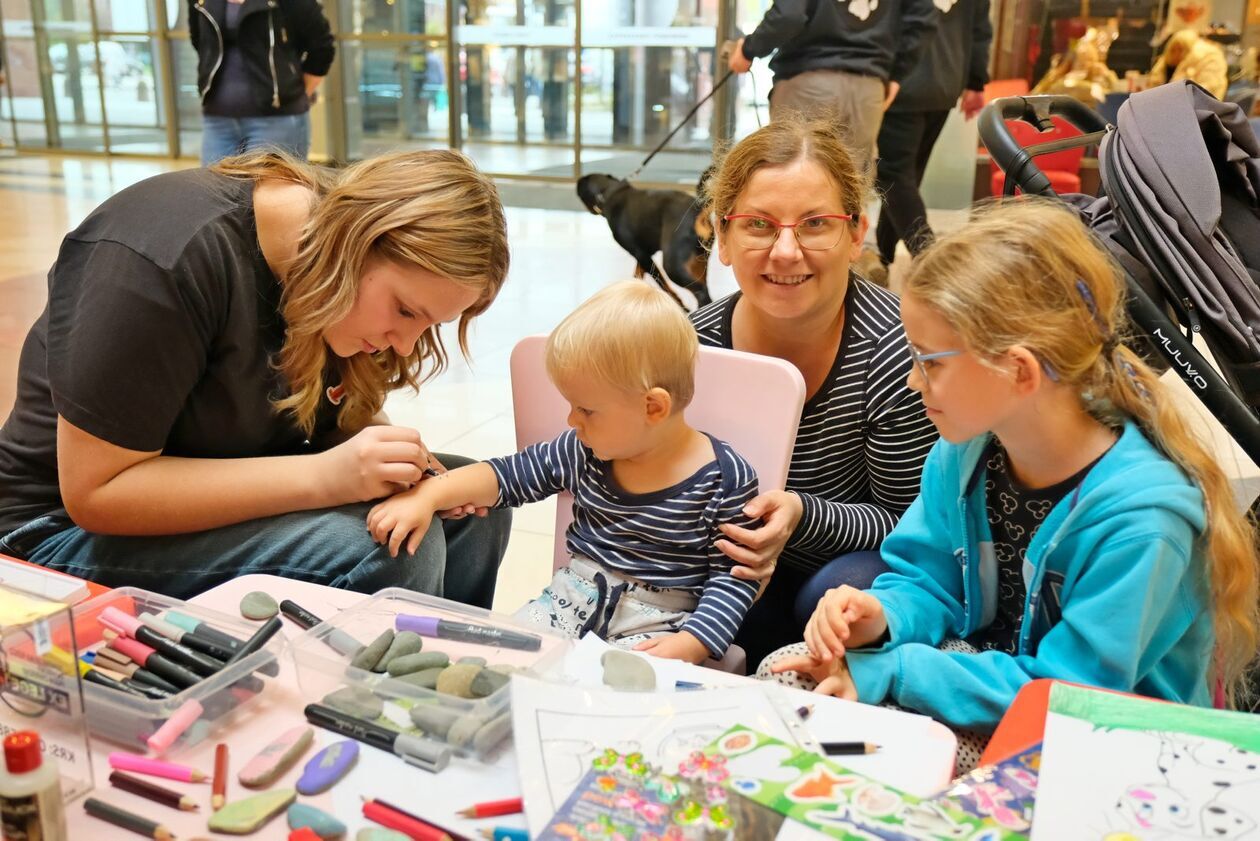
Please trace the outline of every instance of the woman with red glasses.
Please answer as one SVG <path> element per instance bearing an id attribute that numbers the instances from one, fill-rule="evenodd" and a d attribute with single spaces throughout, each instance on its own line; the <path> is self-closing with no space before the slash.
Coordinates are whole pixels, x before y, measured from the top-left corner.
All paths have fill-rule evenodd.
<path id="1" fill-rule="evenodd" d="M 785 491 L 763 492 L 746 511 L 764 522 L 757 530 L 723 527 L 730 540 L 717 545 L 740 564 L 745 578 L 771 579 L 761 599 L 753 606 L 736 641 L 745 648 L 752 669 L 770 651 L 797 640 L 823 592 L 843 582 L 862 589 L 886 568 L 878 556 L 879 545 L 917 495 L 923 462 L 937 435 L 917 395 L 905 385 L 912 364 L 895 296 L 852 273 L 851 262 L 860 252 L 868 223 L 863 211 L 869 183 L 834 122 L 779 120 L 746 137 L 727 153 L 708 184 L 708 208 L 718 222 L 718 258 L 733 269 L 740 291 L 696 311 L 691 317 L 703 344 L 771 355 L 795 364 L 805 379 L 807 395 Z"/>

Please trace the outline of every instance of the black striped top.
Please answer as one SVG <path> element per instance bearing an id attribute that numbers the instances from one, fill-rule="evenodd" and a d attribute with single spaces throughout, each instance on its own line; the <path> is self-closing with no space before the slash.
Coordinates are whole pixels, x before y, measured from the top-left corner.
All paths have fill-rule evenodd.
<path id="1" fill-rule="evenodd" d="M 698 606 L 682 627 L 702 641 L 716 659 L 722 657 L 747 613 L 758 585 L 731 576 L 732 561 L 714 546 L 723 522 L 751 528 L 755 523 L 741 509 L 757 495 L 757 477 L 752 467 L 727 444 L 711 437 L 716 459 L 674 486 L 643 494 L 632 494 L 619 487 L 612 474 L 612 462 L 599 460 L 568 430 L 553 441 L 535 444 L 514 455 L 488 460 L 499 481 L 498 507 L 514 507 L 541 500 L 567 489 L 574 496 L 574 521 L 565 534 L 569 554 L 583 557 L 617 574 L 628 576 L 658 587 L 680 589 L 698 596 Z"/>
<path id="2" fill-rule="evenodd" d="M 917 495 L 923 464 L 938 435 L 925 413 L 920 397 L 905 385 L 911 363 L 895 294 L 852 276 L 846 296 L 844 327 L 836 358 L 826 380 L 803 409 L 786 487 L 801 497 L 804 514 L 780 558 L 784 564 L 810 572 L 839 555 L 853 551 L 876 549 Z M 702 345 L 732 348 L 732 315 L 740 292 L 696 310 L 691 317 Z"/>

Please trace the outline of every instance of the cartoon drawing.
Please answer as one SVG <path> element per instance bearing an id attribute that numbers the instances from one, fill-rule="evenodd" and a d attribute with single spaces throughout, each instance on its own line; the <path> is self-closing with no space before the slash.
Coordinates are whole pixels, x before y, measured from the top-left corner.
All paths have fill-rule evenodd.
<path id="1" fill-rule="evenodd" d="M 864 22 L 875 12 L 879 4 L 879 0 L 849 0 L 849 12 L 858 19 Z M 842 2 L 845 0 L 836 0 Z"/>
<path id="2" fill-rule="evenodd" d="M 923 802 L 917 804 L 907 805 L 899 814 L 907 830 L 921 830 L 930 834 L 931 838 L 948 839 L 962 839 L 971 831 L 970 827 L 958 824 L 935 803 Z"/>

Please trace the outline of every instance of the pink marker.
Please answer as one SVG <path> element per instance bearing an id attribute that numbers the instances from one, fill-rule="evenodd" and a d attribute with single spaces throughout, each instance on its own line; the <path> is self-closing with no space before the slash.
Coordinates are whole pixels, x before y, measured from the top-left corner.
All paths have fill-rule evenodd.
<path id="1" fill-rule="evenodd" d="M 197 700 L 188 700 L 178 708 L 156 732 L 148 738 L 147 743 L 150 750 L 159 755 L 165 752 L 202 714 L 204 710 L 202 705 Z"/>
<path id="2" fill-rule="evenodd" d="M 130 658 L 137 663 L 143 664 L 155 653 L 155 649 L 124 636 L 119 636 L 110 642 L 109 647 Z"/>
<path id="3" fill-rule="evenodd" d="M 107 757 L 111 768 L 186 782 L 205 782 L 208 778 L 206 774 L 186 766 L 152 759 L 124 752 L 113 752 Z"/>
<path id="4" fill-rule="evenodd" d="M 119 633 L 132 638 L 136 637 L 136 628 L 143 626 L 139 619 L 126 613 L 115 607 L 111 606 L 105 608 L 101 613 L 99 619 L 101 623 Z"/>

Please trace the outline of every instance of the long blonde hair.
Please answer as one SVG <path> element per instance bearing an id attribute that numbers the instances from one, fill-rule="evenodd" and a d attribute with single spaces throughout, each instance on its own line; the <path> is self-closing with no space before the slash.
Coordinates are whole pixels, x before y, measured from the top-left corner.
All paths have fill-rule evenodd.
<path id="1" fill-rule="evenodd" d="M 852 216 L 850 226 L 858 226 L 870 188 L 870 176 L 860 167 L 857 157 L 844 141 L 845 134 L 840 124 L 828 119 L 806 119 L 794 116 L 772 122 L 745 137 L 725 151 L 715 165 L 714 173 L 704 185 L 705 215 L 712 214 L 720 230 L 725 230 L 724 216 L 729 215 L 754 174 L 762 168 L 788 165 L 802 159 L 814 162 L 829 176 L 838 190 L 844 211 Z"/>
<path id="2" fill-rule="evenodd" d="M 670 394 L 673 412 L 680 412 L 689 404 L 694 394 L 695 368 L 698 351 L 698 336 L 683 311 L 660 289 L 641 281 L 627 280 L 606 287 L 582 303 L 553 330 L 546 343 L 545 364 L 552 380 L 572 375 L 585 376 L 622 391 L 644 393 L 659 386 Z"/>
<path id="3" fill-rule="evenodd" d="M 225 159 L 213 168 L 222 174 L 250 180 L 272 179 L 300 184 L 315 193 L 310 215 L 302 231 L 297 253 L 284 278 L 281 311 L 288 327 L 277 365 L 290 387 L 290 394 L 274 402 L 277 410 L 290 412 L 307 435 L 312 433 L 323 390 L 325 368 L 334 361 L 345 393 L 337 418 L 339 428 L 353 432 L 363 427 L 382 408 L 387 392 L 403 386 L 417 387 L 444 369 L 448 358 L 437 324 L 425 331 L 413 352 L 401 357 L 392 348 L 342 359 L 330 354 L 322 336 L 327 328 L 348 314 L 356 299 L 365 262 L 373 255 L 403 266 L 417 266 L 478 292 L 478 299 L 460 315 L 457 332 L 460 351 L 467 357 L 467 325 L 493 302 L 507 275 L 509 260 L 505 216 L 494 183 L 461 154 L 447 149 L 389 154 L 331 172 L 272 152 Z"/>
<path id="4" fill-rule="evenodd" d="M 1116 427 L 1129 417 L 1137 422 L 1157 447 L 1198 485 L 1204 495 L 1207 520 L 1205 543 L 1217 649 L 1215 670 L 1232 700 L 1245 693 L 1243 676 L 1260 643 L 1256 546 L 1250 525 L 1237 510 L 1228 480 L 1189 417 L 1142 359 L 1121 343 L 1127 329 L 1123 284 L 1112 261 L 1072 211 L 1045 201 L 1021 199 L 984 208 L 959 232 L 943 238 L 913 262 L 904 290 L 942 316 L 980 358 L 995 358 L 1017 344 L 1029 350 L 1053 370 L 1060 381 L 1080 391 L 1084 406 L 1103 423 Z"/>

